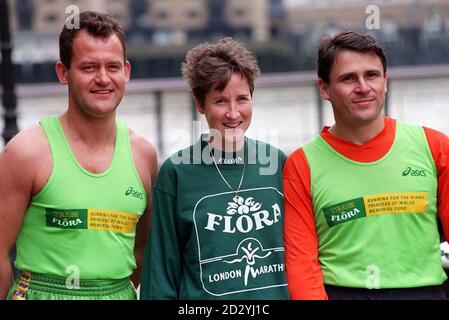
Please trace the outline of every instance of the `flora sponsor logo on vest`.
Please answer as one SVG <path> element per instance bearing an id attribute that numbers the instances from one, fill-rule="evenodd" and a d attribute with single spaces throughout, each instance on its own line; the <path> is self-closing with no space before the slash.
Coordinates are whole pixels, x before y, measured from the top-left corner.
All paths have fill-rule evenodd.
<path id="1" fill-rule="evenodd" d="M 137 198 L 143 200 L 144 196 L 143 197 L 143 192 L 140 192 L 134 189 L 132 188 L 134 187 L 129 187 L 125 193 L 125 196 L 129 196 L 130 195 L 135 198 Z"/>
<path id="2" fill-rule="evenodd" d="M 215 231 L 219 230 L 225 233 L 235 233 L 237 231 L 241 233 L 248 233 L 254 229 L 259 230 L 278 222 L 279 222 L 281 215 L 281 211 L 279 206 L 277 203 L 272 206 L 272 211 L 264 210 L 260 210 L 262 206 L 261 204 L 255 201 L 253 197 L 249 197 L 246 199 L 237 195 L 233 198 L 233 202 L 229 202 L 226 212 L 227 215 L 224 215 L 212 213 L 207 213 L 208 218 L 205 230 Z"/>
<path id="3" fill-rule="evenodd" d="M 354 209 L 347 212 L 343 212 L 339 214 L 331 216 L 332 221 L 341 222 L 339 221 L 344 221 L 355 216 L 361 212 L 359 209 L 355 208 Z"/>
<path id="4" fill-rule="evenodd" d="M 406 176 L 421 177 L 426 177 L 426 171 L 422 169 L 413 169 L 412 167 L 408 167 L 402 172 L 402 176 Z"/>
<path id="5" fill-rule="evenodd" d="M 83 223 L 81 219 L 78 218 L 74 220 L 69 220 L 65 219 L 61 220 L 56 218 L 52 218 L 52 223 L 61 227 L 71 227 L 79 225 Z"/>
<path id="6" fill-rule="evenodd" d="M 349 219 L 356 216 L 357 215 L 361 212 L 356 206 L 355 202 L 353 201 L 349 202 L 337 205 L 337 206 L 330 208 L 330 212 L 333 213 L 337 213 L 331 215 L 331 221 L 334 222 L 341 222 Z"/>
<path id="7" fill-rule="evenodd" d="M 323 211 L 329 227 L 333 227 L 333 226 L 353 220 L 365 217 L 366 215 L 366 211 L 363 198 L 357 198 L 343 202 L 333 205 L 329 207 L 323 208 Z"/>
<path id="8" fill-rule="evenodd" d="M 85 228 L 85 221 L 87 221 L 87 209 L 52 209 L 46 208 L 46 220 L 48 226 L 66 229 L 81 229 Z"/>

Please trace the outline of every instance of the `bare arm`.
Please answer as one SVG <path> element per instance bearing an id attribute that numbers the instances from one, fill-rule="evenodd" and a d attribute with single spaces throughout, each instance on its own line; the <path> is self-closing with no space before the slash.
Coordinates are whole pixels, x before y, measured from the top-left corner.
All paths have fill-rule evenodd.
<path id="1" fill-rule="evenodd" d="M 31 143 L 30 138 L 40 128 L 34 128 L 15 137 L 3 150 L 0 154 L 0 241 L 0 299 L 5 299 L 9 288 L 12 282 L 12 273 L 9 260 L 9 253 L 15 241 L 31 197 L 33 192 L 33 185 L 35 178 L 33 171 L 35 159 L 32 155 L 39 144 Z"/>
<path id="2" fill-rule="evenodd" d="M 132 274 L 131 279 L 135 287 L 138 288 L 140 281 L 140 277 L 143 261 L 143 257 L 145 245 L 147 240 L 150 228 L 151 222 L 151 197 L 149 194 L 147 207 L 141 218 L 140 218 L 136 228 L 136 237 L 135 241 L 134 254 L 136 262 L 136 268 Z"/>
<path id="3" fill-rule="evenodd" d="M 136 237 L 135 241 L 134 254 L 137 266 L 132 275 L 131 280 L 136 288 L 140 285 L 140 277 L 143 260 L 144 250 L 149 234 L 151 223 L 151 208 L 152 188 L 155 182 L 157 172 L 158 168 L 156 151 L 152 145 L 144 139 L 134 134 L 131 134 L 131 142 L 133 153 L 133 158 L 141 180 L 148 195 L 147 206 L 144 213 L 140 219 L 136 227 Z"/>

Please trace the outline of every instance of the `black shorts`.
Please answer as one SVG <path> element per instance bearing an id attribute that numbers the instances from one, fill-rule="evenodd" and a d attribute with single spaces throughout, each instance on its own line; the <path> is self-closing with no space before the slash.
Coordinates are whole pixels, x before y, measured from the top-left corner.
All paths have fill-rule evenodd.
<path id="1" fill-rule="evenodd" d="M 442 285 L 411 288 L 380 289 L 352 288 L 329 285 L 325 285 L 325 289 L 328 296 L 329 300 L 448 300 Z"/>

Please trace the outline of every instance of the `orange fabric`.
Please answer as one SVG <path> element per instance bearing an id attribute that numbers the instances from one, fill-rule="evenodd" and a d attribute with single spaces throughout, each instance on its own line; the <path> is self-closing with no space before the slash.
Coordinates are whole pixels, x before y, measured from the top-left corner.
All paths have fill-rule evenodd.
<path id="1" fill-rule="evenodd" d="M 438 209 L 438 214 L 444 231 L 445 239 L 448 239 L 449 235 L 449 137 L 442 133 L 435 130 L 424 127 L 424 129 L 431 152 L 435 163 L 438 175 L 437 205 Z"/>
<path id="2" fill-rule="evenodd" d="M 285 224 L 284 229 L 286 272 L 289 291 L 292 299 L 328 299 L 324 289 L 322 273 L 318 259 L 318 238 L 315 227 L 315 221 L 312 202 L 310 180 L 310 170 L 303 149 L 299 149 L 290 155 L 284 166 L 283 175 L 285 202 Z M 366 162 L 372 162 L 381 158 L 387 153 L 394 141 L 396 125 L 395 119 L 385 118 L 385 125 L 383 130 L 375 137 L 363 145 L 357 145 L 340 139 L 332 135 L 329 131 L 329 127 L 325 127 L 320 136 L 339 153 L 355 161 Z M 445 235 L 449 236 L 449 138 L 445 135 L 432 129 L 424 128 L 426 136 L 438 173 L 438 211 L 443 227 Z"/>
<path id="3" fill-rule="evenodd" d="M 373 162 L 383 157 L 389 150 L 393 143 L 396 129 L 396 121 L 393 119 L 384 117 L 384 129 L 376 136 L 362 145 L 358 145 L 338 138 L 333 135 L 329 132 L 329 127 L 324 127 L 321 136 L 328 144 L 341 154 L 346 157 L 355 161 L 364 162 Z"/>
<path id="4" fill-rule="evenodd" d="M 285 199 L 284 232 L 286 271 L 287 281 L 291 299 L 327 299 L 323 284 L 323 279 L 320 265 L 318 259 L 318 238 L 315 227 L 315 222 L 310 187 L 310 172 L 306 158 L 302 149 L 297 149 L 287 160 L 284 166 L 283 173 L 284 195 Z"/>

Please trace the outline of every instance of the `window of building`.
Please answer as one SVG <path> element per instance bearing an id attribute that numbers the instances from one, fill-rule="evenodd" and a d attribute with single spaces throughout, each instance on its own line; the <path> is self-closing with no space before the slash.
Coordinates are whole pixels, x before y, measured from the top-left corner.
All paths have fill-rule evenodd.
<path id="1" fill-rule="evenodd" d="M 158 46 L 167 46 L 172 44 L 172 36 L 170 32 L 165 30 L 158 30 L 153 33 L 152 40 L 153 44 L 154 44 Z"/>
<path id="2" fill-rule="evenodd" d="M 34 7 L 33 3 L 29 0 L 17 0 L 16 5 L 17 14 L 19 26 L 19 29 L 24 30 L 30 30 L 32 25 L 32 16 L 34 11 Z"/>
<path id="3" fill-rule="evenodd" d="M 275 17 L 281 17 L 285 14 L 283 2 L 279 0 L 271 0 L 270 3 L 270 16 Z"/>
<path id="4" fill-rule="evenodd" d="M 385 17 L 381 22 L 382 29 L 381 27 L 382 34 L 384 41 L 389 42 L 396 42 L 398 39 L 399 32 L 397 24 L 395 20 L 391 17 Z"/>
<path id="5" fill-rule="evenodd" d="M 436 35 L 440 32 L 440 24 L 441 24 L 440 20 L 440 16 L 437 10 L 433 8 L 431 9 L 430 9 L 426 15 L 423 28 L 425 33 L 429 36 Z"/>
<path id="6" fill-rule="evenodd" d="M 47 14 L 44 19 L 45 19 L 46 22 L 50 23 L 54 23 L 58 20 L 58 16 L 55 14 Z"/>
<path id="7" fill-rule="evenodd" d="M 307 46 L 311 48 L 315 48 L 320 38 L 324 33 L 324 28 L 323 28 L 317 23 L 313 23 L 311 22 L 307 24 L 305 35 L 305 39 Z"/>
<path id="8" fill-rule="evenodd" d="M 165 20 L 168 19 L 169 15 L 169 13 L 168 12 L 164 10 L 161 10 L 157 12 L 157 18 L 161 20 Z"/>
<path id="9" fill-rule="evenodd" d="M 242 18 L 246 16 L 246 11 L 244 9 L 240 8 L 236 8 L 234 11 L 234 16 L 238 18 Z"/>
<path id="10" fill-rule="evenodd" d="M 444 28 L 446 33 L 449 33 L 449 11 L 447 12 L 446 13 L 444 24 Z"/>
<path id="11" fill-rule="evenodd" d="M 198 11 L 194 10 L 189 10 L 187 13 L 187 17 L 190 19 L 196 19 L 200 16 L 199 15 Z"/>

